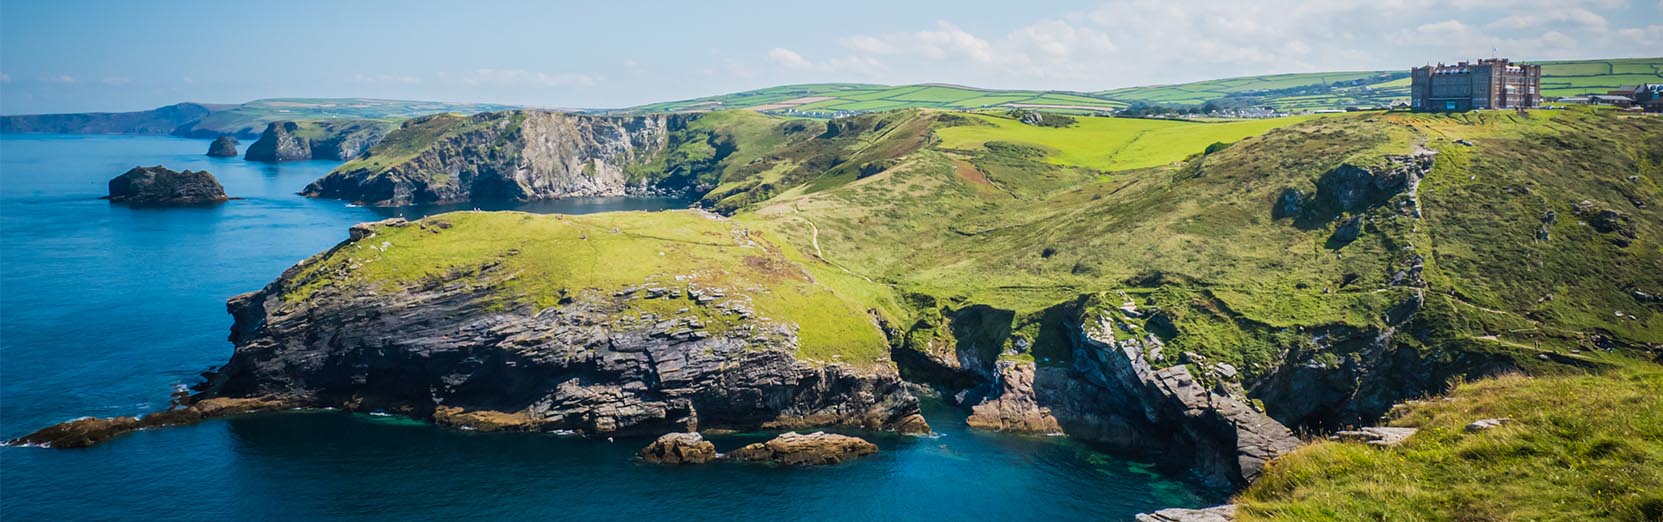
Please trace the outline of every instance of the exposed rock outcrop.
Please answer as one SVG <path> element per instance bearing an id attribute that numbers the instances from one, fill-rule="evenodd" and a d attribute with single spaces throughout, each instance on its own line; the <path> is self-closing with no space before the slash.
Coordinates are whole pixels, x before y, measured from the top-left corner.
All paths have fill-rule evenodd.
<path id="1" fill-rule="evenodd" d="M 259 139 L 248 147 L 244 157 L 249 161 L 276 162 L 321 159 L 346 161 L 361 156 L 386 134 L 386 125 L 376 122 L 346 120 L 342 121 L 313 121 L 305 122 L 281 121 L 269 123 Z"/>
<path id="2" fill-rule="evenodd" d="M 729 453 L 725 457 L 735 460 L 766 462 L 795 466 L 814 465 L 833 465 L 878 452 L 878 446 L 860 438 L 836 434 L 817 432 L 805 435 L 794 432 L 788 432 L 764 443 L 754 443 Z"/>
<path id="3" fill-rule="evenodd" d="M 138 205 L 190 205 L 217 203 L 229 200 L 223 188 L 216 178 L 207 171 L 174 171 L 159 165 L 152 167 L 136 167 L 109 181 L 107 200 Z"/>
<path id="4" fill-rule="evenodd" d="M 1366 427 L 1355 430 L 1344 430 L 1336 432 L 1330 436 L 1331 440 L 1350 442 L 1361 442 L 1380 447 L 1389 447 L 1398 445 L 1416 433 L 1419 429 L 1404 427 Z"/>
<path id="5" fill-rule="evenodd" d="M 314 284 L 314 278 L 331 277 L 296 266 L 263 290 L 231 298 L 233 357 L 211 380 L 208 395 L 231 397 L 270 397 L 358 411 L 384 411 L 431 419 L 441 424 L 486 430 L 575 431 L 590 434 L 641 434 L 723 427 L 745 429 L 840 425 L 907 432 L 928 432 L 915 400 L 891 368 L 858 369 L 842 364 L 812 364 L 796 359 L 796 329 L 747 311 L 733 314 L 723 328 L 710 328 L 695 317 L 664 317 L 626 321 L 618 319 L 643 292 L 587 292 L 540 309 L 528 303 L 503 303 L 500 287 L 521 276 L 486 265 L 477 273 L 392 291 L 367 292 L 344 286 Z M 338 248 L 386 248 L 370 228 Z M 710 307 L 737 310 L 745 298 L 730 294 Z M 440 223 L 421 223 L 424 228 L 439 234 Z M 390 221 L 387 226 L 417 226 Z"/>
<path id="6" fill-rule="evenodd" d="M 247 148 L 245 159 L 251 161 L 274 162 L 291 161 L 312 159 L 311 141 L 306 138 L 298 135 L 299 125 L 291 121 L 270 122 L 259 139 Z"/>
<path id="7" fill-rule="evenodd" d="M 1020 363 L 1001 361 L 998 365 L 998 377 L 994 384 L 996 389 L 989 400 L 973 406 L 966 423 L 975 428 L 1026 433 L 1061 433 L 1062 429 L 1049 407 L 1039 404 L 1038 393 L 1034 390 L 1036 370 L 1032 363 Z"/>
<path id="8" fill-rule="evenodd" d="M 1202 509 L 1169 508 L 1147 514 L 1139 514 L 1134 518 L 1138 522 L 1230 522 L 1235 520 L 1236 506 L 1232 504 L 1228 504 Z"/>
<path id="9" fill-rule="evenodd" d="M 230 135 L 222 135 L 212 142 L 206 155 L 212 157 L 236 157 L 238 154 L 237 147 L 239 144 L 236 138 Z"/>
<path id="10" fill-rule="evenodd" d="M 246 399 L 230 398 L 209 398 L 138 417 L 93 418 L 89 417 L 73 420 L 47 427 L 8 442 L 8 444 L 29 445 L 63 449 L 87 447 L 133 431 L 159 427 L 188 425 L 206 419 L 293 408 L 298 405 L 284 401 L 255 398 Z"/>
<path id="11" fill-rule="evenodd" d="M 400 131 L 412 137 L 428 132 L 442 135 L 410 157 L 389 157 L 410 151 L 372 151 L 365 161 L 348 164 L 307 186 L 301 193 L 307 196 L 347 200 L 377 206 L 492 200 L 527 200 L 582 196 L 615 196 L 650 192 L 650 187 L 631 183 L 625 167 L 650 160 L 665 150 L 671 130 L 682 124 L 682 116 L 655 115 L 626 117 L 592 116 L 543 111 L 511 111 L 479 114 L 469 118 L 453 115 L 441 115 L 407 121 Z"/>
<path id="12" fill-rule="evenodd" d="M 645 462 L 659 464 L 699 464 L 714 461 L 719 457 L 714 445 L 695 432 L 687 433 L 670 433 L 662 436 L 638 452 L 639 458 Z"/>

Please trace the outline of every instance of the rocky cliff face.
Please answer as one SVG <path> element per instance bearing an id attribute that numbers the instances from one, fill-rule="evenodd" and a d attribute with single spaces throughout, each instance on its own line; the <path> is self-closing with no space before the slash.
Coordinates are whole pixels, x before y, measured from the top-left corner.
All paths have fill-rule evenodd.
<path id="1" fill-rule="evenodd" d="M 379 123 L 359 121 L 319 122 L 306 122 L 281 121 L 269 123 L 257 141 L 249 146 L 244 158 L 251 161 L 276 162 L 317 159 L 326 159 L 344 161 L 353 159 L 362 155 L 385 135 L 385 127 Z"/>
<path id="2" fill-rule="evenodd" d="M 677 116 L 602 117 L 543 111 L 514 111 L 478 114 L 470 118 L 444 115 L 408 121 L 399 132 L 400 146 L 374 150 L 362 161 L 349 163 L 305 188 L 304 196 L 340 199 L 380 206 L 488 200 L 528 200 L 580 196 L 613 196 L 649 192 L 653 187 L 629 182 L 625 167 L 653 158 L 665 151 L 671 130 L 681 123 Z M 432 140 L 407 151 L 408 141 L 417 141 L 424 133 Z"/>
<path id="3" fill-rule="evenodd" d="M 719 330 L 693 318 L 624 316 L 641 292 L 581 293 L 544 308 L 526 304 L 506 305 L 500 297 L 516 275 L 487 265 L 477 274 L 391 291 L 313 283 L 339 274 L 319 274 L 298 266 L 261 291 L 234 297 L 227 306 L 235 319 L 231 337 L 236 353 L 210 380 L 203 396 L 259 398 L 361 411 L 387 411 L 478 430 L 573 431 L 592 434 L 650 434 L 712 428 L 790 428 L 821 425 L 841 425 L 909 432 L 927 432 L 916 401 L 893 370 L 859 370 L 839 364 L 814 365 L 795 358 L 796 330 L 741 310 L 722 320 L 734 322 Z M 384 248 L 372 227 L 362 227 L 340 248 Z M 440 227 L 433 223 L 392 223 L 379 226 Z"/>
<path id="4" fill-rule="evenodd" d="M 274 162 L 303 160 L 312 159 L 312 152 L 310 140 L 297 134 L 299 127 L 296 122 L 270 122 L 259 139 L 247 148 L 245 159 L 251 161 Z"/>

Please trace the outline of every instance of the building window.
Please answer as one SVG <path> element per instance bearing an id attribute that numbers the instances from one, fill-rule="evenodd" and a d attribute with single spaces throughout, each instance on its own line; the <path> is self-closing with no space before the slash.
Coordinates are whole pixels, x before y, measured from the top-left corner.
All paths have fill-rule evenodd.
<path id="1" fill-rule="evenodd" d="M 1456 110 L 1456 101 L 1445 101 L 1445 110 Z"/>

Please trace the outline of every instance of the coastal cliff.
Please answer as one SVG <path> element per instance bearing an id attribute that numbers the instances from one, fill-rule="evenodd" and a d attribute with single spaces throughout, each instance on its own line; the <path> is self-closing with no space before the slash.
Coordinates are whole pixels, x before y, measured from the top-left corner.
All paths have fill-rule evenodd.
<path id="1" fill-rule="evenodd" d="M 811 282 L 766 280 L 792 270 L 724 221 L 687 212 L 678 218 L 700 236 L 711 232 L 719 246 L 644 239 L 626 222 L 568 217 L 468 213 L 443 215 L 416 222 L 391 221 L 354 228 L 353 239 L 292 269 L 263 290 L 231 299 L 233 356 L 206 384 L 204 397 L 254 398 L 359 411 L 383 411 L 478 430 L 572 431 L 589 434 L 647 434 L 715 428 L 750 429 L 839 425 L 914 433 L 929 430 L 895 371 L 876 360 L 805 360 L 804 337 L 817 335 L 810 326 L 781 317 L 758 291 L 813 292 Z M 734 266 L 671 273 L 657 270 L 683 266 L 654 255 L 620 274 L 636 283 L 597 285 L 593 278 L 560 276 L 567 271 L 534 249 L 689 249 L 694 256 L 746 255 Z M 494 228 L 542 222 L 526 243 L 506 247 L 491 235 Z M 491 257 L 447 257 L 444 244 L 483 242 Z M 396 266 L 410 278 L 383 279 Z M 749 264 L 761 264 L 768 273 L 757 273 Z"/>
<path id="2" fill-rule="evenodd" d="M 616 196 L 649 193 L 655 188 L 641 182 L 632 182 L 627 170 L 631 165 L 644 163 L 665 152 L 670 143 L 670 134 L 683 123 L 683 117 L 662 115 L 627 117 L 588 116 L 545 111 L 507 111 L 473 116 L 439 115 L 407 121 L 383 147 L 372 148 L 367 157 L 344 165 L 302 190 L 306 196 L 348 200 L 374 206 L 394 206 L 418 203 L 446 203 L 479 200 L 528 200 L 578 196 Z"/>
<path id="3" fill-rule="evenodd" d="M 311 122 L 277 121 L 268 124 L 257 141 L 248 146 L 244 156 L 248 161 L 276 162 L 321 159 L 345 161 L 361 156 L 386 134 L 388 124 L 370 121 L 333 121 Z"/>

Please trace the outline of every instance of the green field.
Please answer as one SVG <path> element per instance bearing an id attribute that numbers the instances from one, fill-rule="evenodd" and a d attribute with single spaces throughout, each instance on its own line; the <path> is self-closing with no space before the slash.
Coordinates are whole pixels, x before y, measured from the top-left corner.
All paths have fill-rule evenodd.
<path id="1" fill-rule="evenodd" d="M 1234 141 L 1305 120 L 1308 116 L 1212 123 L 1204 123 L 1169 120 L 1095 117 L 1078 117 L 1074 126 L 1062 128 L 1028 126 L 1008 117 L 978 114 L 970 116 L 986 125 L 968 125 L 940 129 L 937 133 L 942 139 L 942 147 L 949 149 L 984 149 L 987 142 L 998 141 L 1031 145 L 1048 151 L 1047 159 L 1058 165 L 1075 166 L 1107 171 L 1137 169 L 1174 163 L 1200 151 L 1213 143 Z"/>
<path id="2" fill-rule="evenodd" d="M 1303 73 L 1231 78 L 1172 85 L 1134 87 L 1094 92 L 1072 92 L 1025 90 L 994 90 L 948 85 L 809 84 L 785 86 L 694 99 L 645 105 L 613 112 L 641 112 L 738 109 L 766 106 L 807 97 L 826 97 L 830 99 L 766 110 L 771 113 L 810 117 L 837 117 L 857 113 L 910 108 L 973 109 L 1029 105 L 1087 107 L 1083 109 L 1048 109 L 1061 112 L 1088 113 L 1122 108 L 1135 103 L 1194 107 L 1208 102 L 1225 102 L 1237 105 L 1271 106 L 1288 112 L 1353 107 L 1378 107 L 1409 99 L 1408 66 L 1397 70 Z M 1620 85 L 1663 82 L 1663 57 L 1539 62 L 1544 66 L 1543 95 L 1554 96 L 1604 92 Z"/>

